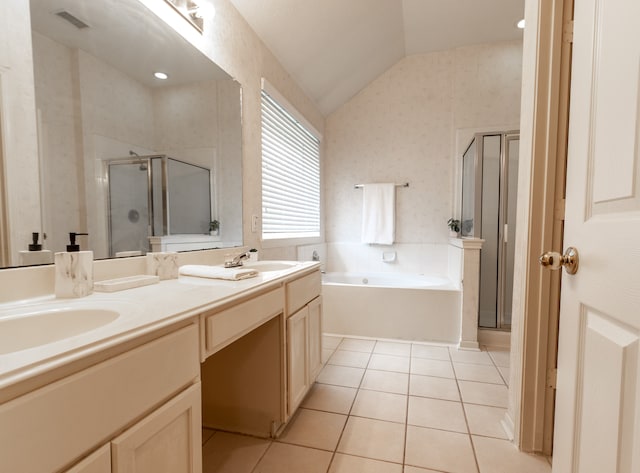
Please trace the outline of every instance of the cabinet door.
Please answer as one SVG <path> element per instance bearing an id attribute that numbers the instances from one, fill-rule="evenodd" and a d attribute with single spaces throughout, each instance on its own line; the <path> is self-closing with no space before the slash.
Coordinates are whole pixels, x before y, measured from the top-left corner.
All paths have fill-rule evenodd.
<path id="1" fill-rule="evenodd" d="M 201 435 L 201 407 L 200 384 L 199 382 L 178 395 L 112 441 L 112 459 L 113 473 L 202 473 Z"/>
<path id="2" fill-rule="evenodd" d="M 309 382 L 310 385 L 314 383 L 322 367 L 322 303 L 320 295 L 308 304 L 309 316 L 309 320 L 308 324 L 309 330 L 308 338 Z"/>
<path id="3" fill-rule="evenodd" d="M 111 473 L 111 455 L 110 444 L 106 444 L 96 451 L 78 463 L 73 467 L 65 471 L 65 473 Z"/>
<path id="4" fill-rule="evenodd" d="M 295 411 L 307 392 L 309 385 L 307 350 L 308 322 L 308 307 L 306 306 L 287 319 L 288 363 L 288 411 L 290 416 Z"/>

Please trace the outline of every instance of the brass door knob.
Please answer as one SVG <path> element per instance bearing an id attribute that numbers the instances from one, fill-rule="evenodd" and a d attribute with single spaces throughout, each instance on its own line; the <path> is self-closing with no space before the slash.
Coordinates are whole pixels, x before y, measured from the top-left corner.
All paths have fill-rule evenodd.
<path id="1" fill-rule="evenodd" d="M 539 261 L 542 266 L 550 270 L 557 270 L 561 267 L 564 267 L 567 273 L 572 275 L 577 273 L 579 265 L 579 257 L 577 249 L 573 247 L 568 247 L 564 255 L 557 252 L 547 252 L 540 256 Z"/>

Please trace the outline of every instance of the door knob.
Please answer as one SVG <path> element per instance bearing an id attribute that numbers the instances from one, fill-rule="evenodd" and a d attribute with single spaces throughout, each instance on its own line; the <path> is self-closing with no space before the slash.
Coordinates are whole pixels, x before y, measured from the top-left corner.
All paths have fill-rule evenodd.
<path id="1" fill-rule="evenodd" d="M 572 275 L 577 273 L 579 264 L 579 257 L 577 249 L 573 247 L 568 247 L 564 255 L 557 252 L 545 252 L 539 259 L 541 265 L 550 270 L 558 270 L 563 265 L 567 273 Z"/>

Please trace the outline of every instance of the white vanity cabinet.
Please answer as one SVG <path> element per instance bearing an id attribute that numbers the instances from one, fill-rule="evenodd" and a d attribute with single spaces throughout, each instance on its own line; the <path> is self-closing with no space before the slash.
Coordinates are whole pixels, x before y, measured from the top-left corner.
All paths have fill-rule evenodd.
<path id="1" fill-rule="evenodd" d="M 138 472 L 161 473 L 200 473 L 202 469 L 201 446 L 201 407 L 200 384 L 197 383 L 181 393 L 138 423 L 111 441 L 112 463 L 112 473 L 131 473 Z"/>
<path id="2" fill-rule="evenodd" d="M 111 473 L 111 445 L 107 443 L 70 469 L 66 470 L 66 473 Z"/>
<path id="3" fill-rule="evenodd" d="M 286 284 L 287 301 L 287 419 L 292 416 L 314 382 L 322 366 L 322 347 L 321 338 L 322 308 L 320 292 L 321 285 L 320 278 L 320 272 L 316 271 Z"/>
<path id="4" fill-rule="evenodd" d="M 201 440 L 198 325 L 193 321 L 176 328 L 167 328 L 94 355 L 81 361 L 85 364 L 75 372 L 0 405 L 0 471 L 15 473 L 51 472 L 66 471 L 74 473 L 147 473 L 201 473 Z M 156 456 L 163 464 L 153 463 Z"/>

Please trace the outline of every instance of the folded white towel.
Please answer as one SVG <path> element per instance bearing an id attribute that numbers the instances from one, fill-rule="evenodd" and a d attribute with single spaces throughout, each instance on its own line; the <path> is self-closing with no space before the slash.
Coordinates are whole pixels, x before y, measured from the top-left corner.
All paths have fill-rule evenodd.
<path id="1" fill-rule="evenodd" d="M 179 268 L 179 274 L 204 278 L 231 280 L 240 280 L 258 276 L 258 271 L 252 269 L 232 268 L 226 268 L 217 266 L 197 265 L 184 265 Z"/>
<path id="2" fill-rule="evenodd" d="M 363 192 L 362 242 L 376 244 L 393 244 L 395 237 L 395 184 L 391 183 L 379 183 L 377 184 L 364 184 Z"/>

